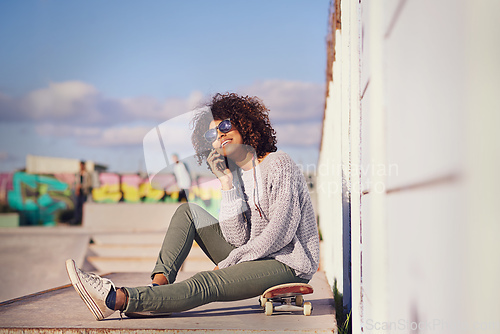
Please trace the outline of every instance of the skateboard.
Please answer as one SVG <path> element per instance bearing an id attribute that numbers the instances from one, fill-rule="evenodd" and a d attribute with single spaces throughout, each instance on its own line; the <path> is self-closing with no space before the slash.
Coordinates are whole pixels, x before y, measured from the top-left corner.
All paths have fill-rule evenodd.
<path id="1" fill-rule="evenodd" d="M 265 308 L 265 314 L 268 316 L 272 315 L 274 311 L 303 311 L 303 314 L 307 316 L 311 315 L 312 311 L 312 304 L 309 302 L 304 302 L 303 295 L 312 293 L 313 289 L 311 285 L 302 283 L 289 283 L 275 286 L 268 289 L 261 295 L 259 300 L 261 307 Z M 275 307 L 274 303 L 279 304 Z"/>

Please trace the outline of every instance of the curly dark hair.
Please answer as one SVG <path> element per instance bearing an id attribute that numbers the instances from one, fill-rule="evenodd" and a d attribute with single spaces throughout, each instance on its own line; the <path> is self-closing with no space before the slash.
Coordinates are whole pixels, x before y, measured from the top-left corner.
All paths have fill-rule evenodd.
<path id="1" fill-rule="evenodd" d="M 234 93 L 230 93 L 222 94 L 218 93 L 212 98 L 211 102 L 207 104 L 207 108 L 203 109 L 196 114 L 192 120 L 193 128 L 192 141 L 196 154 L 197 161 L 201 165 L 202 161 L 207 157 L 213 146 L 204 139 L 204 133 L 208 130 L 211 120 L 221 120 L 230 119 L 232 126 L 236 128 L 240 133 L 243 140 L 243 144 L 248 145 L 254 148 L 259 159 L 263 157 L 268 153 L 277 151 L 276 143 L 277 143 L 275 131 L 271 125 L 268 114 L 269 111 L 258 97 L 240 96 Z"/>

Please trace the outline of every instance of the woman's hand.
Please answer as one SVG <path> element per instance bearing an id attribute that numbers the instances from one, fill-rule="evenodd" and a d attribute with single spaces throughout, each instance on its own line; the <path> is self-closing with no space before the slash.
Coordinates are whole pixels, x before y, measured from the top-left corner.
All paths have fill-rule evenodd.
<path id="1" fill-rule="evenodd" d="M 224 157 L 220 153 L 213 149 L 208 156 L 207 161 L 212 171 L 220 181 L 222 186 L 222 190 L 230 190 L 233 185 L 232 180 L 233 182 L 233 176 L 230 170 L 226 164 Z"/>

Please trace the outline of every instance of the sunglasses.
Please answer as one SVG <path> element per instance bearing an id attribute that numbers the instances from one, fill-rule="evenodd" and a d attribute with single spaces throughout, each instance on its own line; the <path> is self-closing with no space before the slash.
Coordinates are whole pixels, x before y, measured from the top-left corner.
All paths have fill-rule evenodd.
<path id="1" fill-rule="evenodd" d="M 214 128 L 210 129 L 209 130 L 205 132 L 204 136 L 206 140 L 210 143 L 214 142 L 217 138 L 218 137 L 217 130 L 221 132 L 222 133 L 227 133 L 232 130 L 232 126 L 230 120 L 231 119 L 227 119 L 225 120 L 224 120 L 220 123 Z"/>

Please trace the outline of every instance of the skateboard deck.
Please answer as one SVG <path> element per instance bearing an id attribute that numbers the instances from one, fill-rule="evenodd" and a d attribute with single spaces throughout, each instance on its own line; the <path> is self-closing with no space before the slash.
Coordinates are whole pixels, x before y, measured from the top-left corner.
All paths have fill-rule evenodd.
<path id="1" fill-rule="evenodd" d="M 312 312 L 312 304 L 309 302 L 304 302 L 303 295 L 312 293 L 313 289 L 311 285 L 303 283 L 289 283 L 275 286 L 268 289 L 260 296 L 260 305 L 265 308 L 265 314 L 269 316 L 273 314 L 274 311 L 302 311 L 304 315 L 309 316 Z"/>

